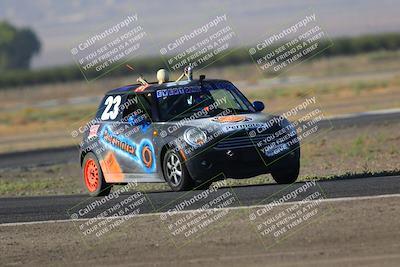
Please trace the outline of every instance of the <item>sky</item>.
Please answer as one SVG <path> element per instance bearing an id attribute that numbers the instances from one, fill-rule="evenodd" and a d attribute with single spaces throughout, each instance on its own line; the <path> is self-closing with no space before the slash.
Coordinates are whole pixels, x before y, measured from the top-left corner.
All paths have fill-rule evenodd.
<path id="1" fill-rule="evenodd" d="M 140 22 L 148 35 L 142 54 L 155 55 L 159 54 L 159 44 L 168 41 L 181 34 L 197 27 L 219 14 L 227 14 L 230 24 L 237 34 L 237 40 L 235 45 L 240 46 L 254 44 L 264 36 L 279 30 L 289 25 L 306 14 L 315 13 L 319 23 L 331 37 L 340 36 L 354 36 L 363 34 L 400 31 L 400 1 L 386 0 L 375 1 L 369 0 L 322 0 L 316 1 L 312 0 L 272 1 L 253 0 L 241 1 L 237 0 L 229 1 L 191 1 L 175 0 L 163 1 L 159 0 L 133 1 L 111 0 L 93 1 L 95 0 L 80 1 L 76 0 L 64 1 L 38 0 L 34 1 L 20 0 L 1 0 L 0 5 L 0 20 L 5 20 L 18 27 L 30 27 L 35 31 L 42 43 L 42 52 L 34 58 L 32 64 L 34 68 L 55 66 L 73 63 L 71 48 L 88 37 L 120 21 L 130 14 L 137 14 Z"/>

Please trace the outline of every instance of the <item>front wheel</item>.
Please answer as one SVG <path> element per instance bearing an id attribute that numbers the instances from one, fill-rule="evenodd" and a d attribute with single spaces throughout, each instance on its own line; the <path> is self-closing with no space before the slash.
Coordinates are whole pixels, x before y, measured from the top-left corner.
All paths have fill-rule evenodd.
<path id="1" fill-rule="evenodd" d="M 169 185 L 173 191 L 183 191 L 190 190 L 194 187 L 194 183 L 189 174 L 183 162 L 178 154 L 173 150 L 168 150 L 164 156 L 163 165 L 164 177 L 166 181 Z"/>
<path id="2" fill-rule="evenodd" d="M 271 174 L 274 180 L 279 184 L 289 184 L 294 183 L 297 179 L 299 175 L 299 166 L 297 166 L 292 169 L 288 170 L 273 172 Z"/>
<path id="3" fill-rule="evenodd" d="M 206 181 L 194 183 L 196 184 L 194 186 L 196 190 L 205 190 L 209 189 L 209 188 L 213 182 L 213 180 L 208 180 Z"/>
<path id="4" fill-rule="evenodd" d="M 106 183 L 104 176 L 99 163 L 96 156 L 91 152 L 85 156 L 82 167 L 83 175 L 84 185 L 89 195 L 94 196 L 104 196 L 108 195 L 113 185 Z"/>

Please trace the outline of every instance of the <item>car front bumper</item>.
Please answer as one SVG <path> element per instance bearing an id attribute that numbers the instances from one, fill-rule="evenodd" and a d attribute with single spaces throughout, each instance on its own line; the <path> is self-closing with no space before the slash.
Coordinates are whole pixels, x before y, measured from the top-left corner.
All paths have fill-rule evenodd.
<path id="1" fill-rule="evenodd" d="M 269 173 L 281 170 L 286 170 L 292 168 L 299 168 L 300 150 L 299 145 L 288 147 L 276 155 L 271 156 L 254 146 L 241 148 L 217 148 L 216 146 L 208 148 L 188 158 L 185 162 L 187 168 L 192 178 L 197 181 L 204 181 L 212 178 L 216 179 L 231 178 L 237 179 L 244 178 L 249 178 L 257 175 Z"/>

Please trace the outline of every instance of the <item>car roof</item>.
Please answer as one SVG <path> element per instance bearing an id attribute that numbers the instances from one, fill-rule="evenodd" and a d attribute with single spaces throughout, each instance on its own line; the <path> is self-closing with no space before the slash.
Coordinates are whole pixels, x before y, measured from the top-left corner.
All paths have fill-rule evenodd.
<path id="1" fill-rule="evenodd" d="M 141 84 L 134 84 L 128 85 L 114 89 L 111 90 L 106 93 L 106 95 L 117 94 L 125 94 L 136 93 L 140 94 L 152 92 L 162 89 L 173 88 L 171 87 L 188 86 L 198 85 L 200 84 L 200 80 L 196 79 L 196 80 L 189 81 L 185 80 L 177 82 L 169 82 L 161 84 L 159 84 L 155 82 L 148 83 L 148 87 Z M 230 82 L 226 80 L 216 79 L 206 79 L 208 80 L 203 80 L 203 83 L 206 83 L 211 84 L 217 82 Z"/>

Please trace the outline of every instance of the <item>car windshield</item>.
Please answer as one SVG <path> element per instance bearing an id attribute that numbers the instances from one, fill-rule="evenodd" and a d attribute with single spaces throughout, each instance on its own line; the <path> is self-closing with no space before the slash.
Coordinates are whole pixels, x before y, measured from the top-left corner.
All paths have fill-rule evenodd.
<path id="1" fill-rule="evenodd" d="M 187 118 L 193 118 L 193 119 L 209 117 L 220 115 L 253 113 L 255 110 L 247 99 L 230 83 L 221 83 L 217 88 L 213 88 L 209 85 L 180 87 L 170 88 L 157 91 L 157 99 L 159 110 L 161 121 L 179 120 Z"/>

